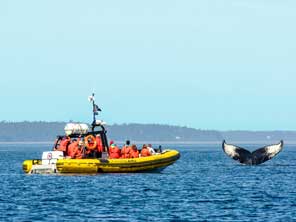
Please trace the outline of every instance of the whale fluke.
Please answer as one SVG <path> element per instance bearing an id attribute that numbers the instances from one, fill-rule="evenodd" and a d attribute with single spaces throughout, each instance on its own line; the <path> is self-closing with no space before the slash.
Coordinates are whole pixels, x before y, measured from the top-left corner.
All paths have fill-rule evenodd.
<path id="1" fill-rule="evenodd" d="M 228 144 L 227 144 L 224 139 L 222 146 L 223 149 L 226 154 L 233 159 L 243 164 L 248 165 L 258 165 L 263 163 L 271 159 L 279 153 L 283 148 L 284 143 L 282 141 L 278 144 L 266 146 L 262 148 L 260 148 L 256 150 L 251 153 L 251 152 L 243 148 L 234 145 Z"/>

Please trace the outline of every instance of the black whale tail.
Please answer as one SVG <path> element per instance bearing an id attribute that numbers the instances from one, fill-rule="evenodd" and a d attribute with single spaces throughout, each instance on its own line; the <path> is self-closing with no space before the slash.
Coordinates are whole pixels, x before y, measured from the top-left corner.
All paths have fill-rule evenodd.
<path id="1" fill-rule="evenodd" d="M 271 159 L 279 153 L 283 148 L 284 143 L 282 141 L 278 144 L 271 145 L 260 148 L 256 150 L 251 153 L 251 152 L 245 149 L 235 145 L 227 144 L 224 139 L 222 146 L 223 149 L 226 154 L 231 158 L 243 164 L 250 165 L 257 165 L 265 162 Z"/>

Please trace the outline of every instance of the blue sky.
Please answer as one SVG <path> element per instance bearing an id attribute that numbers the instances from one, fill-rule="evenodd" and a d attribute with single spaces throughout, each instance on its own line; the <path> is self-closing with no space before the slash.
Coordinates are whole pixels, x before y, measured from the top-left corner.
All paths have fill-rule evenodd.
<path id="1" fill-rule="evenodd" d="M 101 117 L 109 123 L 163 123 L 205 129 L 234 130 L 240 129 L 261 130 L 296 130 L 296 74 L 296 32 L 295 28 L 296 16 L 296 2 L 289 0 L 278 1 L 270 0 L 186 1 L 182 0 L 158 1 L 154 0 L 146 1 L 129 0 L 123 1 L 46 1 L 25 1 L 3 0 L 0 4 L 0 99 L 1 103 L 0 120 L 17 121 L 27 120 L 66 121 L 71 120 L 91 122 L 91 107 L 86 98 L 94 89 L 97 101 L 103 110 Z"/>

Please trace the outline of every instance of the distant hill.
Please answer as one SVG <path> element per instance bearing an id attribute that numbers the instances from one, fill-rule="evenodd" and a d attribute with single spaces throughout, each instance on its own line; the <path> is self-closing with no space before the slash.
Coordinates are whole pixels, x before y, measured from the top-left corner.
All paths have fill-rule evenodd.
<path id="1" fill-rule="evenodd" d="M 118 125 L 113 125 L 107 126 L 108 137 L 118 141 L 123 141 L 127 139 L 138 141 L 197 141 L 201 140 L 208 141 L 213 141 L 221 140 L 222 138 L 220 133 L 216 131 L 206 130 L 197 130 L 192 128 L 154 124 L 126 124 Z M 10 142 L 19 141 L 23 142 L 34 141 L 38 142 L 41 141 L 51 141 L 55 139 L 56 135 L 60 135 L 64 134 L 64 130 L 65 122 L 6 122 L 2 121 L 0 124 L 0 142 Z"/>
<path id="2" fill-rule="evenodd" d="M 36 142 L 45 141 L 53 141 L 56 137 L 56 135 L 65 133 L 64 132 L 63 128 L 64 130 L 65 123 L 61 122 L 25 122 L 6 122 L 4 121 L 0 122 L 0 142 L 11 142 L 18 141 L 25 142 L 32 141 Z"/>
<path id="3" fill-rule="evenodd" d="M 203 130 L 185 127 L 156 124 L 115 124 L 113 125 L 107 126 L 108 138 L 117 141 L 124 141 L 127 139 L 134 141 L 154 141 L 185 142 L 216 142 L 225 139 L 230 142 L 235 141 L 242 141 L 246 142 L 251 141 L 276 141 L 282 139 L 286 141 L 296 141 L 296 131 L 227 131 Z M 2 121 L 0 124 L 0 142 L 34 142 L 53 141 L 56 137 L 56 135 L 64 135 L 64 130 L 65 122 L 17 122 L 8 122 Z"/>
<path id="4" fill-rule="evenodd" d="M 155 124 L 126 124 L 118 125 L 116 124 L 108 127 L 109 137 L 118 140 L 123 141 L 127 139 L 138 141 L 219 141 L 223 138 L 220 132 L 212 130 L 199 130 L 192 128 L 175 126 Z"/>

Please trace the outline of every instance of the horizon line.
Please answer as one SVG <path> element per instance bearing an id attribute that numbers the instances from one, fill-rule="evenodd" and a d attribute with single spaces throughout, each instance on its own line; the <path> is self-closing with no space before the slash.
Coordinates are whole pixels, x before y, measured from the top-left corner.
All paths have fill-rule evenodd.
<path id="1" fill-rule="evenodd" d="M 154 144 L 163 145 L 221 145 L 223 141 L 172 141 L 150 141 L 142 140 L 144 141 L 139 140 L 139 141 L 136 140 L 132 143 L 139 144 L 148 144 L 150 143 L 156 145 Z M 52 145 L 54 141 L 6 141 L 8 142 L 2 141 L 1 140 L 0 145 L 14 145 L 18 144 L 31 145 Z M 232 140 L 234 141 L 229 140 L 228 142 L 231 141 L 231 143 L 240 144 L 256 145 L 269 144 L 278 142 L 278 140 L 269 140 L 269 143 L 266 143 L 267 141 L 260 140 L 256 141 L 240 141 Z M 296 145 L 296 140 L 294 141 L 295 140 L 288 141 L 290 140 L 285 140 L 284 143 L 290 145 Z M 119 144 L 125 144 L 126 141 L 122 141 L 120 140 L 115 143 Z"/>

